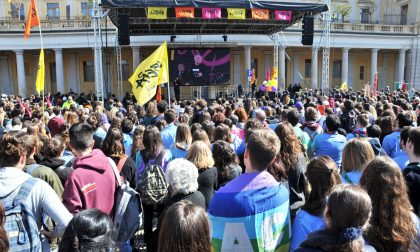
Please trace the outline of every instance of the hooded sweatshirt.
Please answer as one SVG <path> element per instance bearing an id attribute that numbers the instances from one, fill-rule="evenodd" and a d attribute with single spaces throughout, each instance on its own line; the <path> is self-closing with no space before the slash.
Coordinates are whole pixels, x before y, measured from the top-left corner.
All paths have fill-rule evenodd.
<path id="1" fill-rule="evenodd" d="M 73 217 L 60 201 L 59 198 L 52 188 L 44 181 L 38 178 L 37 181 L 30 192 L 25 202 L 28 209 L 33 215 L 38 224 L 38 228 L 41 228 L 43 215 L 44 213 L 51 218 L 57 225 L 52 232 L 53 232 L 53 236 L 58 236 L 63 234 L 67 225 Z M 0 198 L 3 198 L 7 196 L 11 193 L 18 192 L 21 186 L 27 179 L 32 177 L 18 168 L 8 167 L 4 168 L 0 168 Z"/>
<path id="2" fill-rule="evenodd" d="M 63 202 L 69 211 L 74 214 L 82 210 L 90 208 L 96 208 L 107 214 L 111 214 L 114 203 L 114 194 L 117 186 L 114 173 L 108 159 L 101 150 L 95 149 L 89 155 L 77 157 L 73 164 L 74 172 L 69 175 L 66 182 L 63 195 Z"/>

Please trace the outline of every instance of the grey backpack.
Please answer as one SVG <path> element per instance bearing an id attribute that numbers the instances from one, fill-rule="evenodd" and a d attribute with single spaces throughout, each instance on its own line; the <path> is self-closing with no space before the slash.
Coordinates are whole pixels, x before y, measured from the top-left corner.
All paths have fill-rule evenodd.
<path id="1" fill-rule="evenodd" d="M 113 160 L 109 158 L 109 162 L 111 165 L 118 184 L 114 200 L 114 225 L 112 238 L 114 242 L 120 243 L 125 242 L 131 239 L 140 227 L 142 223 L 142 211 L 140 195 L 133 189 L 129 185 L 129 183 L 122 180 L 116 165 Z"/>
<path id="2" fill-rule="evenodd" d="M 146 161 L 145 160 L 146 166 L 142 174 L 139 182 L 137 188 L 141 196 L 143 203 L 150 205 L 161 203 L 167 197 L 168 191 L 168 186 L 163 169 L 159 164 L 160 164 L 167 150 L 163 149 L 157 158 L 155 163 L 151 164 Z"/>

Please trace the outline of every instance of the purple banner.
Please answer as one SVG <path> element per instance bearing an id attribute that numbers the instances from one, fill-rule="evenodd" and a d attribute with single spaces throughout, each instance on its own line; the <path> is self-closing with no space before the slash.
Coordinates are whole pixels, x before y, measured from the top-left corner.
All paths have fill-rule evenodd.
<path id="1" fill-rule="evenodd" d="M 205 19 L 220 19 L 221 17 L 221 8 L 202 8 L 202 18 Z"/>
<path id="2" fill-rule="evenodd" d="M 281 21 L 291 21 L 292 17 L 292 11 L 282 11 L 276 10 L 275 13 L 276 20 Z"/>

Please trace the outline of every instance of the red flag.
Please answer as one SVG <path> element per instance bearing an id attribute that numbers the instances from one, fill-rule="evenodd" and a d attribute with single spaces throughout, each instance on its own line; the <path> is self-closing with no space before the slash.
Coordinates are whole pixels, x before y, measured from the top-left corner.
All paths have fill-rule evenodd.
<path id="1" fill-rule="evenodd" d="M 24 36 L 25 40 L 30 36 L 30 32 L 32 27 L 39 26 L 40 24 L 39 18 L 35 2 L 35 0 L 31 0 L 28 14 L 28 18 L 26 24 L 25 30 L 25 34 Z"/>
<path id="2" fill-rule="evenodd" d="M 271 79 L 271 70 L 269 67 L 266 74 L 266 81 L 272 80 Z"/>
<path id="3" fill-rule="evenodd" d="M 372 88 L 372 94 L 374 98 L 376 95 L 378 84 L 378 73 L 376 72 L 374 76 L 374 82 Z"/>
<path id="4" fill-rule="evenodd" d="M 157 89 L 156 98 L 157 102 L 160 102 L 162 99 L 162 94 L 161 85 L 158 85 Z"/>

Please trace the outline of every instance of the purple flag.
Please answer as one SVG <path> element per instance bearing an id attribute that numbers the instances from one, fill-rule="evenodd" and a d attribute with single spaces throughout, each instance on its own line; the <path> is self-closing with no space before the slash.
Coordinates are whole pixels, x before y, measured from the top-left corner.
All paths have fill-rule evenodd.
<path id="1" fill-rule="evenodd" d="M 205 19 L 220 19 L 221 17 L 221 8 L 202 8 L 202 18 Z"/>
<path id="2" fill-rule="evenodd" d="M 292 17 L 292 11 L 284 11 L 276 10 L 275 13 L 276 20 L 285 21 L 291 21 Z"/>

